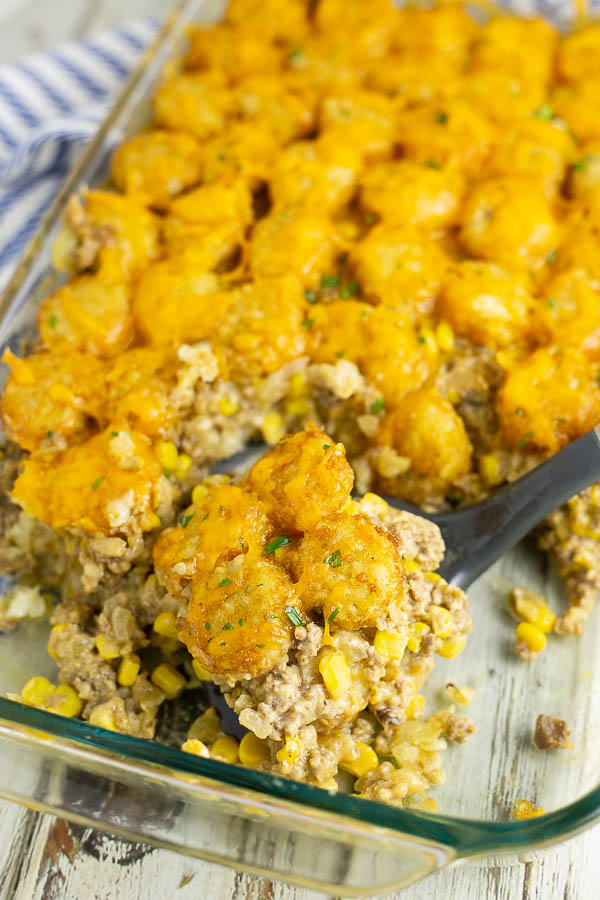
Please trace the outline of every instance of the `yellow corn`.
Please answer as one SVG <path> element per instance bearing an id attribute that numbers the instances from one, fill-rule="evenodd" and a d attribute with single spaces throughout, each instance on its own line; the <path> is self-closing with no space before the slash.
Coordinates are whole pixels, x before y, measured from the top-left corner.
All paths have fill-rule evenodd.
<path id="1" fill-rule="evenodd" d="M 406 560 L 402 560 L 403 565 L 406 571 L 410 573 L 416 573 L 421 571 L 420 567 L 416 561 L 412 560 L 408 560 L 404 559 Z"/>
<path id="2" fill-rule="evenodd" d="M 201 666 L 197 659 L 192 659 L 192 666 L 195 676 L 201 681 L 213 681 L 213 675 Z"/>
<path id="3" fill-rule="evenodd" d="M 430 630 L 429 626 L 423 622 L 415 622 L 410 626 L 407 644 L 408 649 L 415 653 L 419 651 L 420 649 L 422 639 Z"/>
<path id="4" fill-rule="evenodd" d="M 192 465 L 192 460 L 190 456 L 186 454 L 180 454 L 177 459 L 177 462 L 175 468 L 175 472 L 176 478 L 181 480 L 186 476 Z"/>
<path id="5" fill-rule="evenodd" d="M 251 767 L 255 767 L 266 761 L 271 759 L 270 747 L 268 741 L 260 739 L 251 732 L 247 732 L 241 740 L 239 747 L 239 759 L 242 764 Z"/>
<path id="6" fill-rule="evenodd" d="M 479 465 L 480 474 L 484 481 L 489 485 L 498 485 L 502 480 L 502 476 L 499 458 L 494 453 L 484 455 L 480 458 Z"/>
<path id="7" fill-rule="evenodd" d="M 119 648 L 114 640 L 104 635 L 96 635 L 95 644 L 99 654 L 103 659 L 108 660 L 117 659 L 120 655 Z"/>
<path id="8" fill-rule="evenodd" d="M 541 605 L 526 597 L 520 596 L 516 596 L 514 600 L 515 611 L 520 618 L 529 623 L 535 626 L 545 633 L 551 632 L 556 621 L 556 616 L 554 612 L 547 607 Z"/>
<path id="9" fill-rule="evenodd" d="M 544 632 L 537 626 L 528 622 L 520 622 L 516 629 L 516 635 L 518 640 L 523 642 L 530 651 L 536 653 L 540 652 L 545 648 L 547 641 Z"/>
<path id="10" fill-rule="evenodd" d="M 380 496 L 372 492 L 366 492 L 362 499 L 368 503 L 371 509 L 370 510 L 380 517 L 384 517 L 388 510 L 388 503 Z"/>
<path id="11" fill-rule="evenodd" d="M 160 518 L 155 512 L 149 511 L 146 515 L 143 520 L 142 527 L 144 531 L 150 531 L 160 527 L 162 523 Z"/>
<path id="12" fill-rule="evenodd" d="M 452 632 L 453 626 L 453 617 L 449 610 L 443 607 L 434 604 L 429 607 L 429 613 L 431 617 L 431 625 L 433 633 L 438 637 L 445 638 L 449 636 Z"/>
<path id="13" fill-rule="evenodd" d="M 153 624 L 153 630 L 157 633 L 168 638 L 177 639 L 176 619 L 174 614 L 170 612 L 163 612 L 156 617 Z"/>
<path id="14" fill-rule="evenodd" d="M 182 751 L 190 754 L 208 758 L 210 754 L 205 744 L 201 741 L 197 739 L 187 739 L 181 746 Z"/>
<path id="15" fill-rule="evenodd" d="M 409 701 L 405 709 L 405 712 L 408 719 L 414 719 L 418 718 L 422 715 L 424 706 L 424 699 L 423 695 L 417 694 Z"/>
<path id="16" fill-rule="evenodd" d="M 203 484 L 198 484 L 193 488 L 192 495 L 192 503 L 197 506 L 201 506 L 206 498 L 208 497 L 209 492 L 207 487 Z"/>
<path id="17" fill-rule="evenodd" d="M 54 383 L 48 390 L 48 395 L 50 399 L 62 404 L 67 405 L 71 404 L 73 401 L 75 396 L 73 391 L 64 385 L 62 384 Z"/>
<path id="18" fill-rule="evenodd" d="M 454 702 L 464 706 L 470 705 L 472 701 L 474 693 L 473 689 L 466 686 L 459 686 L 452 683 L 447 683 L 445 686 L 445 691 L 449 698 Z"/>
<path id="19" fill-rule="evenodd" d="M 157 460 L 164 469 L 171 470 L 176 467 L 178 459 L 178 453 L 177 448 L 172 441 L 157 441 L 154 449 Z"/>
<path id="20" fill-rule="evenodd" d="M 128 687 L 133 685 L 139 673 L 141 663 L 140 658 L 137 654 L 132 653 L 123 658 L 119 666 L 117 677 L 118 683 L 122 686 Z"/>
<path id="21" fill-rule="evenodd" d="M 251 350 L 257 347 L 260 343 L 261 339 L 259 335 L 246 332 L 235 335 L 233 339 L 233 343 L 236 349 L 243 351 Z"/>
<path id="22" fill-rule="evenodd" d="M 308 414 L 310 407 L 305 399 L 300 398 L 298 399 L 291 399 L 286 402 L 286 411 L 290 416 L 302 417 Z"/>
<path id="23" fill-rule="evenodd" d="M 351 681 L 351 673 L 347 662 L 343 654 L 339 651 L 331 651 L 322 657 L 319 663 L 319 670 L 326 688 L 329 694 L 332 699 L 338 699 L 344 695 L 349 689 Z"/>
<path id="24" fill-rule="evenodd" d="M 536 808 L 534 804 L 530 801 L 521 799 L 514 802 L 512 813 L 514 818 L 521 820 L 537 817 L 545 814 L 545 810 L 541 808 Z"/>
<path id="25" fill-rule="evenodd" d="M 27 681 L 21 692 L 22 699 L 34 705 L 44 707 L 50 695 L 54 689 L 54 685 L 46 678 L 42 676 L 34 676 Z"/>
<path id="26" fill-rule="evenodd" d="M 186 680 L 182 674 L 170 664 L 166 663 L 162 663 L 153 670 L 151 674 L 151 680 L 153 684 L 165 693 L 167 697 L 172 698 L 177 697 L 187 685 Z"/>
<path id="27" fill-rule="evenodd" d="M 459 391 L 455 390 L 449 390 L 447 396 L 448 401 L 454 406 L 459 404 L 462 400 L 462 396 Z"/>
<path id="28" fill-rule="evenodd" d="M 210 748 L 210 754 L 211 758 L 220 760 L 232 764 L 238 763 L 239 757 L 239 745 L 235 738 L 228 736 L 221 736 L 215 741 Z"/>
<path id="29" fill-rule="evenodd" d="M 116 730 L 116 725 L 113 713 L 109 707 L 105 704 L 93 709 L 90 714 L 89 721 L 91 725 L 105 728 L 112 731 Z"/>
<path id="30" fill-rule="evenodd" d="M 373 646 L 377 653 L 386 659 L 402 660 L 407 645 L 408 639 L 408 635 L 391 632 L 377 631 L 374 640 Z"/>
<path id="31" fill-rule="evenodd" d="M 261 432 L 266 443 L 273 446 L 282 438 L 285 433 L 285 428 L 282 416 L 274 411 L 270 411 L 264 418 L 261 427 Z"/>
<path id="32" fill-rule="evenodd" d="M 349 760 L 343 758 L 340 762 L 340 767 L 357 777 L 360 777 L 377 767 L 379 762 L 376 752 L 368 745 L 362 742 L 356 742 L 355 747 L 360 751 L 356 758 Z"/>
<path id="33" fill-rule="evenodd" d="M 83 704 L 77 692 L 69 685 L 64 684 L 57 687 L 52 693 L 52 698 L 57 697 L 61 698 L 58 703 L 52 701 L 51 710 L 66 717 L 75 717 L 79 715 L 83 707 Z"/>
<path id="34" fill-rule="evenodd" d="M 298 759 L 301 753 L 301 745 L 298 737 L 286 737 L 284 744 L 276 754 L 276 758 L 278 762 L 292 764 Z"/>
<path id="35" fill-rule="evenodd" d="M 441 576 L 435 572 L 428 571 L 424 573 L 424 577 L 431 582 L 436 583 L 442 580 Z"/>
<path id="36" fill-rule="evenodd" d="M 437 648 L 437 653 L 444 658 L 454 658 L 462 652 L 465 646 L 466 640 L 466 635 L 457 635 L 459 636 L 445 639 L 442 643 L 441 647 Z"/>
<path id="37" fill-rule="evenodd" d="M 303 372 L 293 374 L 290 380 L 289 390 L 288 392 L 290 397 L 297 398 L 303 397 L 307 394 L 308 388 L 306 376 Z"/>
<path id="38" fill-rule="evenodd" d="M 445 352 L 450 353 L 454 350 L 454 333 L 450 324 L 444 320 L 437 326 L 435 334 L 437 343 L 440 349 Z"/>
<path id="39" fill-rule="evenodd" d="M 239 405 L 229 397 L 226 395 L 221 397 L 219 401 L 219 408 L 221 412 L 224 416 L 230 416 L 236 413 L 239 409 Z"/>
<path id="40" fill-rule="evenodd" d="M 356 501 L 351 499 L 346 502 L 342 508 L 341 512 L 346 515 L 356 515 L 360 513 L 360 507 Z"/>
<path id="41" fill-rule="evenodd" d="M 200 740 L 208 745 L 214 743 L 217 739 L 220 729 L 220 719 L 217 710 L 213 707 L 208 707 L 203 713 L 194 720 L 187 733 L 187 738 Z"/>

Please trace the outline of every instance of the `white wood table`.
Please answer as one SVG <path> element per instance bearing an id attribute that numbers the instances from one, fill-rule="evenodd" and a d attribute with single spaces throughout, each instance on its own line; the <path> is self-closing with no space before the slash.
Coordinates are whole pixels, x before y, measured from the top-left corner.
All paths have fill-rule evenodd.
<path id="1" fill-rule="evenodd" d="M 12 900 L 156 900 L 195 900 L 200 897 L 212 900 L 308 900 L 316 894 L 139 844 L 131 843 L 8 803 L 0 801 L 0 897 Z M 565 844 L 515 860 L 497 859 L 475 861 L 437 874 L 395 896 L 404 900 L 517 900 L 596 900 L 600 895 L 600 826 Z M 92 29 L 106 27 L 123 18 L 164 9 L 167 3 L 157 0 L 0 0 L 0 63 L 68 39 L 81 37 Z"/>

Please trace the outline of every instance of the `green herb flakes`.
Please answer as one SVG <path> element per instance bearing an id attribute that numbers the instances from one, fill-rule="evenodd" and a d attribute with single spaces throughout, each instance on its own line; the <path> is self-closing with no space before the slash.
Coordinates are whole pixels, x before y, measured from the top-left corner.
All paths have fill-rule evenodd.
<path id="1" fill-rule="evenodd" d="M 93 482 L 92 486 L 92 490 L 95 491 L 97 490 L 105 479 L 105 475 L 101 476 Z"/>
<path id="2" fill-rule="evenodd" d="M 340 278 L 336 275 L 324 275 L 321 279 L 321 285 L 326 288 L 328 287 L 333 288 L 338 287 L 340 283 Z"/>
<path id="3" fill-rule="evenodd" d="M 335 608 L 330 614 L 328 617 L 327 621 L 330 626 L 340 612 L 340 608 Z"/>
<path id="4" fill-rule="evenodd" d="M 385 405 L 385 401 L 383 397 L 378 397 L 370 407 L 370 412 L 372 415 L 376 415 L 382 411 Z"/>
<path id="5" fill-rule="evenodd" d="M 303 620 L 297 608 L 293 606 L 288 606 L 285 610 L 285 614 L 292 625 L 296 626 L 300 626 L 304 624 Z"/>
<path id="6" fill-rule="evenodd" d="M 341 566 L 343 562 L 342 556 L 340 551 L 341 550 L 337 549 L 334 551 L 325 558 L 324 563 L 328 565 L 332 568 L 336 568 Z"/>
<path id="7" fill-rule="evenodd" d="M 316 294 L 313 290 L 309 289 L 305 289 L 304 294 L 307 301 L 312 304 L 316 303 L 318 299 Z"/>
<path id="8" fill-rule="evenodd" d="M 228 578 L 226 577 L 222 579 L 218 586 L 221 587 L 227 585 L 231 583 L 231 580 Z"/>
<path id="9" fill-rule="evenodd" d="M 270 542 L 265 548 L 267 553 L 273 553 L 282 547 L 287 545 L 291 543 L 291 539 L 286 536 L 279 536 Z"/>
<path id="10" fill-rule="evenodd" d="M 181 519 L 181 525 L 184 530 L 186 528 L 193 517 L 194 513 L 192 513 L 188 515 L 184 514 Z"/>

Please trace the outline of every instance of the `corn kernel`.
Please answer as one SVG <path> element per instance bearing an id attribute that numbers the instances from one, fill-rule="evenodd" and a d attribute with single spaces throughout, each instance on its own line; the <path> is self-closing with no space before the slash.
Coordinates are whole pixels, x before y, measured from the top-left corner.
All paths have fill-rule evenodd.
<path id="1" fill-rule="evenodd" d="M 363 496 L 362 500 L 368 504 L 370 513 L 382 517 L 386 516 L 388 509 L 388 503 L 380 496 L 372 492 L 366 492 Z"/>
<path id="2" fill-rule="evenodd" d="M 409 637 L 407 643 L 408 650 L 417 653 L 420 649 L 422 639 L 430 630 L 429 625 L 423 622 L 415 622 L 410 627 L 409 632 Z"/>
<path id="3" fill-rule="evenodd" d="M 207 758 L 210 756 L 208 749 L 204 743 L 197 739 L 187 739 L 181 746 L 182 751 L 190 754 Z"/>
<path id="4" fill-rule="evenodd" d="M 174 614 L 170 612 L 163 612 L 156 617 L 153 624 L 153 629 L 155 632 L 168 638 L 177 639 L 176 619 Z"/>
<path id="5" fill-rule="evenodd" d="M 545 647 L 547 642 L 546 637 L 543 631 L 535 625 L 528 622 L 520 622 L 516 629 L 516 635 L 518 640 L 524 643 L 528 650 L 535 653 L 541 652 Z"/>
<path id="6" fill-rule="evenodd" d="M 274 411 L 270 411 L 264 418 L 261 427 L 261 432 L 266 443 L 273 446 L 282 438 L 285 433 L 285 428 L 282 416 Z"/>
<path id="7" fill-rule="evenodd" d="M 449 323 L 445 321 L 439 323 L 436 329 L 435 335 L 438 346 L 443 352 L 450 353 L 453 351 L 455 342 L 453 329 Z"/>
<path id="8" fill-rule="evenodd" d="M 151 511 L 147 513 L 145 517 L 143 522 L 142 527 L 144 531 L 150 531 L 160 527 L 162 523 L 160 517 L 155 513 Z"/>
<path id="9" fill-rule="evenodd" d="M 339 651 L 331 651 L 322 657 L 319 663 L 319 670 L 326 688 L 329 694 L 332 699 L 338 699 L 344 695 L 349 689 L 351 681 L 351 673 L 347 662 L 343 654 Z"/>
<path id="10" fill-rule="evenodd" d="M 42 676 L 34 676 L 27 681 L 21 692 L 21 696 L 23 700 L 34 705 L 44 707 L 50 695 L 54 690 L 55 686 L 46 678 Z"/>
<path id="11" fill-rule="evenodd" d="M 99 654 L 104 660 L 110 660 L 118 658 L 120 654 L 118 646 L 114 640 L 102 634 L 96 636 L 95 644 Z"/>
<path id="12" fill-rule="evenodd" d="M 436 637 L 446 638 L 452 633 L 453 627 L 453 617 L 449 610 L 438 605 L 432 604 L 429 609 L 432 630 Z"/>
<path id="13" fill-rule="evenodd" d="M 123 658 L 119 666 L 117 677 L 118 683 L 122 686 L 128 687 L 133 685 L 139 673 L 141 663 L 140 658 L 137 654 L 132 653 Z"/>
<path id="14" fill-rule="evenodd" d="M 500 462 L 499 458 L 494 454 L 490 453 L 482 456 L 479 462 L 480 475 L 487 484 L 492 486 L 500 483 L 503 479 L 501 471 Z"/>
<path id="15" fill-rule="evenodd" d="M 459 635 L 455 637 L 445 639 L 442 643 L 441 647 L 437 648 L 436 652 L 444 658 L 454 658 L 462 652 L 466 643 L 466 635 Z"/>
<path id="16" fill-rule="evenodd" d="M 359 750 L 358 757 L 351 759 L 342 759 L 340 762 L 340 767 L 357 777 L 360 777 L 377 767 L 379 763 L 377 755 L 373 748 L 362 742 L 356 742 L 355 747 Z"/>
<path id="17" fill-rule="evenodd" d="M 175 467 L 175 472 L 176 478 L 181 480 L 186 476 L 190 469 L 192 465 L 192 460 L 190 456 L 186 454 L 180 454 L 178 457 L 176 466 Z"/>
<path id="18" fill-rule="evenodd" d="M 105 704 L 93 709 L 90 714 L 89 721 L 91 725 L 102 727 L 108 730 L 115 731 L 116 729 L 116 725 L 113 713 L 109 707 Z"/>
<path id="19" fill-rule="evenodd" d="M 241 740 L 239 747 L 239 759 L 242 764 L 251 767 L 255 767 L 266 761 L 271 759 L 270 747 L 268 741 L 259 738 L 251 732 L 247 732 Z"/>
<path id="20" fill-rule="evenodd" d="M 232 764 L 238 763 L 239 757 L 239 745 L 235 738 L 228 736 L 221 736 L 215 741 L 210 748 L 210 754 L 211 758 L 220 760 Z"/>
<path id="21" fill-rule="evenodd" d="M 541 808 L 536 808 L 532 802 L 527 800 L 519 799 L 513 804 L 512 814 L 514 818 L 521 820 L 538 817 L 545 814 L 545 810 Z"/>
<path id="22" fill-rule="evenodd" d="M 402 660 L 407 645 L 408 639 L 408 635 L 391 632 L 377 631 L 374 640 L 373 645 L 375 650 L 378 654 L 386 659 Z"/>
<path id="23" fill-rule="evenodd" d="M 194 659 L 192 661 L 192 666 L 195 676 L 201 681 L 212 681 L 214 676 L 212 674 L 202 667 L 198 660 Z"/>
<path id="24" fill-rule="evenodd" d="M 426 571 L 428 572 L 424 572 L 424 577 L 431 582 L 436 583 L 442 581 L 442 577 L 436 572 Z"/>
<path id="25" fill-rule="evenodd" d="M 234 347 L 242 352 L 255 349 L 261 343 L 261 336 L 248 332 L 238 334 L 233 337 L 233 343 Z"/>
<path id="26" fill-rule="evenodd" d="M 154 449 L 157 460 L 164 469 L 171 470 L 176 467 L 178 459 L 178 453 L 177 448 L 172 441 L 157 441 Z"/>
<path id="27" fill-rule="evenodd" d="M 206 498 L 208 497 L 209 491 L 207 487 L 203 484 L 198 484 L 193 488 L 192 495 L 192 503 L 197 506 L 201 506 Z"/>
<path id="28" fill-rule="evenodd" d="M 65 405 L 70 405 L 73 401 L 75 397 L 74 392 L 66 386 L 62 384 L 54 383 L 48 390 L 48 395 L 50 399 Z"/>
<path id="29" fill-rule="evenodd" d="M 177 697 L 187 685 L 186 680 L 183 675 L 179 672 L 171 665 L 167 663 L 162 663 L 153 670 L 150 677 L 153 684 L 165 693 L 167 697 L 172 698 Z"/>
<path id="30" fill-rule="evenodd" d="M 450 403 L 454 406 L 458 405 L 462 401 L 462 396 L 460 392 L 456 390 L 449 390 L 447 394 L 447 398 Z"/>
<path id="31" fill-rule="evenodd" d="M 448 697 L 454 702 L 467 707 L 472 701 L 474 694 L 474 690 L 466 686 L 459 686 L 449 682 L 445 686 L 445 691 Z"/>
<path id="32" fill-rule="evenodd" d="M 297 399 L 306 395 L 308 391 L 308 388 L 306 376 L 303 372 L 298 372 L 291 376 L 289 388 L 289 396 Z"/>
<path id="33" fill-rule="evenodd" d="M 276 754 L 276 758 L 278 762 L 292 764 L 298 759 L 301 753 L 301 745 L 298 737 L 286 737 L 284 744 Z"/>
<path id="34" fill-rule="evenodd" d="M 208 745 L 213 743 L 217 740 L 220 730 L 220 718 L 218 712 L 215 707 L 208 707 L 203 713 L 194 720 L 187 732 L 187 738 L 200 740 Z"/>
<path id="35" fill-rule="evenodd" d="M 75 690 L 70 685 L 64 684 L 57 687 L 53 692 L 51 696 L 51 704 L 49 707 L 52 711 L 57 713 L 66 717 L 75 717 L 79 715 L 83 707 L 83 703 Z M 58 703 L 54 701 L 55 696 L 61 698 Z"/>
<path id="36" fill-rule="evenodd" d="M 527 597 L 517 595 L 514 599 L 515 610 L 518 616 L 525 621 L 535 626 L 545 633 L 551 632 L 553 628 L 557 618 L 554 612 L 550 609 L 535 602 Z"/>
<path id="37" fill-rule="evenodd" d="M 349 499 L 344 505 L 341 510 L 342 513 L 346 515 L 358 515 L 360 512 L 360 506 L 355 500 Z"/>
<path id="38" fill-rule="evenodd" d="M 419 718 L 422 715 L 424 707 L 424 696 L 416 693 L 406 706 L 405 711 L 407 718 L 411 720 Z"/>
<path id="39" fill-rule="evenodd" d="M 407 572 L 412 573 L 416 573 L 421 571 L 420 567 L 416 561 L 412 560 L 408 560 L 404 559 L 402 562 L 404 567 Z"/>
<path id="40" fill-rule="evenodd" d="M 302 399 L 292 399 L 286 402 L 286 411 L 290 416 L 303 417 L 307 415 L 310 408 L 306 400 Z"/>
<path id="41" fill-rule="evenodd" d="M 51 630 L 51 635 L 57 633 L 61 631 L 66 627 L 66 623 L 61 623 L 54 626 Z M 50 656 L 56 661 L 58 659 L 58 655 L 56 653 L 51 647 L 49 642 L 47 646 L 47 651 Z"/>
<path id="42" fill-rule="evenodd" d="M 221 397 L 219 401 L 219 408 L 221 413 L 225 416 L 230 416 L 234 414 L 239 411 L 239 406 L 236 402 L 226 395 Z"/>

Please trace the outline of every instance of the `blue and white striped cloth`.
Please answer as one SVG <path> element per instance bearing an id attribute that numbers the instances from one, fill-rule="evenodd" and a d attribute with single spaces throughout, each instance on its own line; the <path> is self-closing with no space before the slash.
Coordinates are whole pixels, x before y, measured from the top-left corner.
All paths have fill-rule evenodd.
<path id="1" fill-rule="evenodd" d="M 52 52 L 31 55 L 13 64 L 0 66 L 0 289 L 3 288 L 42 215 L 81 148 L 81 144 L 91 138 L 126 77 L 159 29 L 157 20 L 134 21 L 113 31 L 100 33 L 78 43 L 66 44 Z"/>

